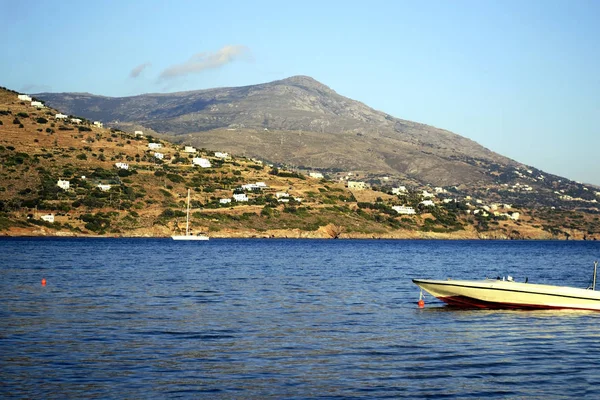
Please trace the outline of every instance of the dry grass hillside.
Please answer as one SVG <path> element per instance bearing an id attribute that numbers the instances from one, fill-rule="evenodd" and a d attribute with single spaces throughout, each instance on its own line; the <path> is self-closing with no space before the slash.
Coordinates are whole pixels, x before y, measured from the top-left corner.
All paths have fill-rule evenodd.
<path id="1" fill-rule="evenodd" d="M 479 213 L 462 198 L 444 202 L 442 197 L 436 198 L 434 207 L 419 205 L 424 200 L 416 189 L 399 195 L 370 190 L 348 190 L 344 182 L 310 178 L 301 174 L 264 165 L 259 161 L 236 155 L 225 157 L 214 153 L 223 149 L 190 149 L 147 135 L 139 136 L 114 129 L 99 127 L 81 117 L 56 118 L 58 111 L 47 107 L 33 107 L 29 101 L 20 101 L 14 91 L 0 89 L 0 235 L 22 235 L 168 237 L 185 229 L 186 190 L 191 189 L 191 231 L 208 233 L 211 237 L 404 238 L 595 238 L 600 230 L 596 217 L 589 215 L 542 214 L 523 209 L 518 210 L 519 219 L 508 218 L 515 210 L 499 215 Z M 404 204 L 417 210 L 415 215 L 400 215 L 391 207 Z M 248 201 L 224 202 L 235 194 L 246 194 Z M 192 165 L 195 158 L 210 161 L 211 167 Z M 242 186 L 260 182 L 265 184 L 253 190 Z M 58 187 L 59 180 L 70 183 L 68 188 Z M 150 149 L 149 143 L 161 144 L 159 149 Z M 557 223 L 566 220 L 571 221 L 567 227 Z"/>

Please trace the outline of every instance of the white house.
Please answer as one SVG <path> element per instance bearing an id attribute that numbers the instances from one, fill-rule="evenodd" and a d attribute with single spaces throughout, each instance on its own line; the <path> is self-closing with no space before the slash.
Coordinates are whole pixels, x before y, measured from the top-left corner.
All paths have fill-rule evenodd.
<path id="1" fill-rule="evenodd" d="M 403 194 L 407 192 L 407 190 L 405 186 L 400 186 L 397 188 L 393 188 L 392 190 L 392 194 L 398 195 Z"/>
<path id="2" fill-rule="evenodd" d="M 518 220 L 520 216 L 520 213 L 516 212 L 514 212 L 510 215 L 510 219 L 514 220 Z"/>
<path id="3" fill-rule="evenodd" d="M 431 200 L 425 200 L 419 203 L 419 204 L 425 207 L 434 207 L 435 205 L 435 203 Z"/>
<path id="4" fill-rule="evenodd" d="M 143 131 L 134 131 L 134 135 L 135 137 L 140 136 L 144 136 L 143 133 Z"/>
<path id="5" fill-rule="evenodd" d="M 283 198 L 289 198 L 289 193 L 283 192 L 277 192 L 276 194 L 276 198 L 278 199 Z"/>
<path id="6" fill-rule="evenodd" d="M 66 180 L 63 180 L 59 179 L 56 185 L 62 189 L 67 190 L 70 188 L 70 181 Z"/>
<path id="7" fill-rule="evenodd" d="M 431 193 L 430 194 L 427 190 L 423 190 L 422 193 L 422 197 L 427 199 L 430 198 L 435 197 L 435 195 Z"/>
<path id="8" fill-rule="evenodd" d="M 22 94 L 19 94 L 18 97 L 19 100 L 24 101 L 30 101 L 31 103 L 32 99 L 29 95 Z"/>
<path id="9" fill-rule="evenodd" d="M 185 146 L 183 151 L 186 153 L 195 153 L 198 151 L 192 146 Z"/>
<path id="10" fill-rule="evenodd" d="M 221 198 L 219 201 L 220 204 L 227 204 L 231 203 L 231 198 Z"/>
<path id="11" fill-rule="evenodd" d="M 229 154 L 225 152 L 215 152 L 214 155 L 215 157 L 224 159 L 229 158 Z"/>
<path id="12" fill-rule="evenodd" d="M 42 215 L 40 218 L 44 221 L 51 223 L 54 223 L 55 221 L 54 214 L 45 214 L 47 215 Z"/>
<path id="13" fill-rule="evenodd" d="M 197 165 L 203 168 L 210 168 L 211 166 L 211 164 L 209 160 L 204 158 L 198 157 L 194 157 L 192 160 L 192 164 L 195 165 Z"/>
<path id="14" fill-rule="evenodd" d="M 43 103 L 39 101 L 31 101 L 31 106 L 40 108 L 44 108 L 45 107 Z"/>
<path id="15" fill-rule="evenodd" d="M 103 127 L 103 123 L 99 121 L 94 121 L 93 124 L 95 126 L 101 128 Z"/>
<path id="16" fill-rule="evenodd" d="M 154 156 L 156 159 L 160 159 L 160 160 L 164 159 L 164 154 L 162 153 L 156 152 L 155 151 Z"/>
<path id="17" fill-rule="evenodd" d="M 240 194 L 233 194 L 233 197 L 236 202 L 247 202 L 248 200 L 248 198 L 246 194 L 242 193 Z"/>
<path id="18" fill-rule="evenodd" d="M 67 118 L 68 116 L 64 114 L 60 113 L 56 114 L 55 115 L 55 119 L 63 119 L 63 120 Z"/>
<path id="19" fill-rule="evenodd" d="M 162 148 L 162 144 L 160 143 L 148 143 L 148 148 L 151 149 L 157 149 Z"/>
<path id="20" fill-rule="evenodd" d="M 78 118 L 71 118 L 70 121 L 75 124 L 81 124 L 82 122 L 82 120 Z"/>
<path id="21" fill-rule="evenodd" d="M 98 184 L 97 187 L 102 191 L 108 191 L 110 190 L 112 186 L 109 184 Z"/>
<path id="22" fill-rule="evenodd" d="M 309 175 L 311 178 L 320 179 L 324 177 L 322 173 L 318 172 L 313 172 L 309 173 Z"/>
<path id="23" fill-rule="evenodd" d="M 118 162 L 116 163 L 115 164 L 116 168 L 127 170 L 129 169 L 129 167 L 128 163 Z"/>
<path id="24" fill-rule="evenodd" d="M 416 212 L 414 208 L 413 207 L 405 206 L 393 206 L 392 209 L 394 210 L 399 214 L 409 215 L 416 214 Z"/>
<path id="25" fill-rule="evenodd" d="M 242 191 L 243 190 L 247 190 L 251 191 L 263 189 L 269 187 L 263 182 L 257 182 L 255 183 L 245 184 L 241 186 Z"/>
<path id="26" fill-rule="evenodd" d="M 365 182 L 357 181 L 348 181 L 347 183 L 347 187 L 350 189 L 362 190 L 366 189 L 367 186 Z"/>

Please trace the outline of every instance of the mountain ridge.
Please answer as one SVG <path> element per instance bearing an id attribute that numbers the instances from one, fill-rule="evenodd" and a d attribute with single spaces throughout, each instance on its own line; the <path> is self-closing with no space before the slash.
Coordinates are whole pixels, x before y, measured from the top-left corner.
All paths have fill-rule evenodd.
<path id="1" fill-rule="evenodd" d="M 339 168 L 374 173 L 396 174 L 401 178 L 412 178 L 422 183 L 441 184 L 483 184 L 491 181 L 488 176 L 464 161 L 469 157 L 509 166 L 523 165 L 492 151 L 472 140 L 443 129 L 420 123 L 397 118 L 339 94 L 327 86 L 308 76 L 299 75 L 271 82 L 238 87 L 213 88 L 172 93 L 146 94 L 124 97 L 111 97 L 71 93 L 41 93 L 35 95 L 52 106 L 72 114 L 99 120 L 124 130 L 146 129 L 172 140 L 207 147 L 217 147 L 278 163 L 287 163 L 317 168 Z M 305 136 L 294 146 L 283 146 L 286 134 L 291 137 L 296 133 Z M 238 137 L 228 134 L 232 129 L 244 133 Z M 251 136 L 258 137 L 262 145 L 256 147 Z M 319 158 L 325 148 L 328 157 Z M 429 173 L 432 167 L 436 170 L 436 174 Z"/>

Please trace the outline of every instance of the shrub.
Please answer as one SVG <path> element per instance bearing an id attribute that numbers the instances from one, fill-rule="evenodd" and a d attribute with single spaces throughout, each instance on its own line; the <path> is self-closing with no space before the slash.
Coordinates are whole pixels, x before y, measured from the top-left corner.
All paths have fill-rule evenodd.
<path id="1" fill-rule="evenodd" d="M 15 117 L 14 121 L 13 119 L 13 124 L 17 124 L 17 125 L 21 123 L 19 119 Z"/>
<path id="2" fill-rule="evenodd" d="M 45 124 L 49 121 L 48 120 L 42 117 L 40 117 L 36 119 L 36 122 L 40 124 Z"/>
<path id="3" fill-rule="evenodd" d="M 29 117 L 29 114 L 24 112 L 19 112 L 17 115 L 18 117 L 27 118 Z"/>

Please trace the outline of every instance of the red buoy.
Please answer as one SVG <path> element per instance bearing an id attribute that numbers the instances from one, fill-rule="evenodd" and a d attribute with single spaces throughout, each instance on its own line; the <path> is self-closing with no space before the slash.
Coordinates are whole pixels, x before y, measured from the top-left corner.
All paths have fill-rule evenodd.
<path id="1" fill-rule="evenodd" d="M 418 302 L 418 306 L 419 308 L 423 308 L 425 304 L 424 300 L 422 299 L 421 298 Z"/>
<path id="2" fill-rule="evenodd" d="M 42 278 L 41 283 L 42 286 L 46 286 L 46 279 L 44 278 Z"/>

